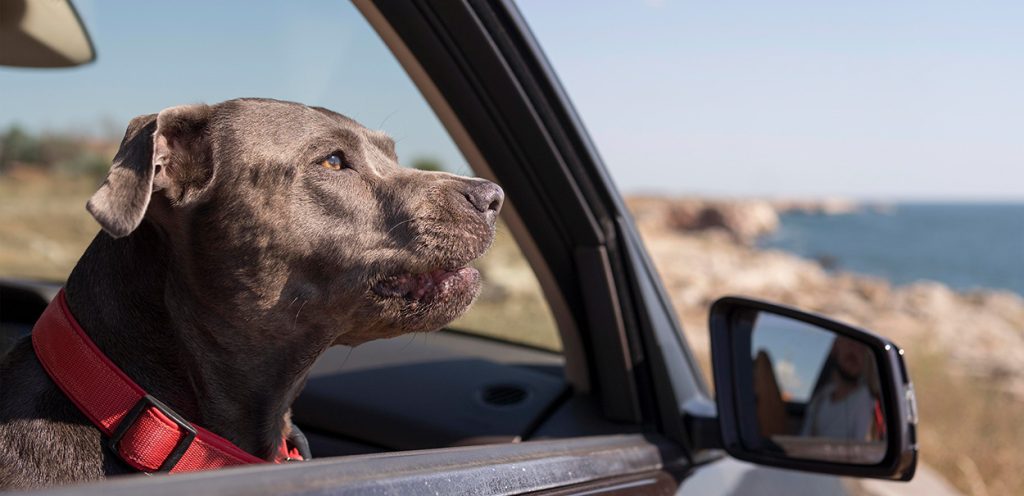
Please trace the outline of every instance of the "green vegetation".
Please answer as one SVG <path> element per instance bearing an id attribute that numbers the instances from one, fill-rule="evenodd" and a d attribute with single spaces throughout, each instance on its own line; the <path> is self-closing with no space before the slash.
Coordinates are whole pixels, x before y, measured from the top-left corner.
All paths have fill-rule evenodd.
<path id="1" fill-rule="evenodd" d="M 33 136 L 16 125 L 13 125 L 0 135 L 0 174 L 8 173 L 19 168 L 25 168 L 48 172 L 55 172 L 71 176 L 102 177 L 107 171 L 116 146 L 112 141 L 62 133 L 45 133 Z"/>
<path id="2" fill-rule="evenodd" d="M 41 162 L 41 146 L 38 139 L 26 133 L 18 126 L 11 126 L 9 130 L 0 137 L 0 172 L 8 170 L 12 165 L 20 162 L 37 164 Z"/>
<path id="3" fill-rule="evenodd" d="M 430 171 L 443 171 L 445 170 L 441 163 L 435 159 L 427 157 L 418 157 L 411 162 L 411 167 L 419 170 Z"/>

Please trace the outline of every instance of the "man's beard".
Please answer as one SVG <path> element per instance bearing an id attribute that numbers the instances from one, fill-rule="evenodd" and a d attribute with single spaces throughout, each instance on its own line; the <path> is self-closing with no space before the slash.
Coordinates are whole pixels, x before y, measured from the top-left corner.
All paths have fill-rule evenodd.
<path id="1" fill-rule="evenodd" d="M 860 374 L 852 374 L 847 371 L 841 366 L 837 366 L 836 369 L 837 373 L 841 380 L 848 383 L 855 384 L 860 380 Z"/>

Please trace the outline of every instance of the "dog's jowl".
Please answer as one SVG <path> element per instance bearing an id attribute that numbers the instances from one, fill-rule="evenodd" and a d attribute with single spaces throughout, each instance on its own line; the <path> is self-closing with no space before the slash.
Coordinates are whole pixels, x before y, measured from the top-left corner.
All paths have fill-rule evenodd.
<path id="1" fill-rule="evenodd" d="M 480 291 L 479 273 L 467 265 L 490 247 L 503 191 L 486 180 L 400 168 L 392 139 L 330 110 L 266 99 L 239 99 L 212 105 L 195 104 L 171 108 L 131 120 L 107 178 L 86 206 L 102 229 L 78 262 L 62 291 L 27 337 L 0 362 L 0 487 L 30 487 L 97 479 L 120 473 L 201 470 L 246 463 L 275 462 L 308 457 L 299 433 L 289 423 L 289 409 L 317 356 L 334 344 L 354 345 L 378 338 L 436 330 L 462 314 Z"/>

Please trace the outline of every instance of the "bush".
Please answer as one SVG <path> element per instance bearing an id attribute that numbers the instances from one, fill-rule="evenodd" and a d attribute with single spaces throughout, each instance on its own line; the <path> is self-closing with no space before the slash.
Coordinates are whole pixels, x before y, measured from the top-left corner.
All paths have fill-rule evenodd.
<path id="1" fill-rule="evenodd" d="M 40 144 L 39 140 L 27 133 L 16 125 L 12 125 L 7 131 L 0 136 L 0 172 L 6 171 L 15 163 L 37 164 L 41 162 L 42 156 Z"/>
<path id="2" fill-rule="evenodd" d="M 440 162 L 435 159 L 427 157 L 420 157 L 412 160 L 412 167 L 419 170 L 430 171 L 443 171 L 444 169 Z"/>
<path id="3" fill-rule="evenodd" d="M 65 133 L 45 133 L 37 136 L 28 133 L 18 126 L 13 124 L 6 132 L 0 134 L 0 174 L 9 173 L 15 166 L 28 168 L 49 172 L 58 172 L 64 175 L 79 177 L 103 178 L 109 168 L 116 143 Z"/>

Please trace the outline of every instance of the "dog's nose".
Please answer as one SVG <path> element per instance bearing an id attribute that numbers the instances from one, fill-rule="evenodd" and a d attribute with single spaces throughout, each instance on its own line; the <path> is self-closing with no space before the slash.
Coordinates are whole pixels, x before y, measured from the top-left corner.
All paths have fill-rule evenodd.
<path id="1" fill-rule="evenodd" d="M 495 217 L 500 210 L 504 197 L 503 190 L 497 185 L 488 181 L 482 181 L 468 187 L 464 194 L 465 197 L 478 213 L 484 214 L 490 221 Z"/>

